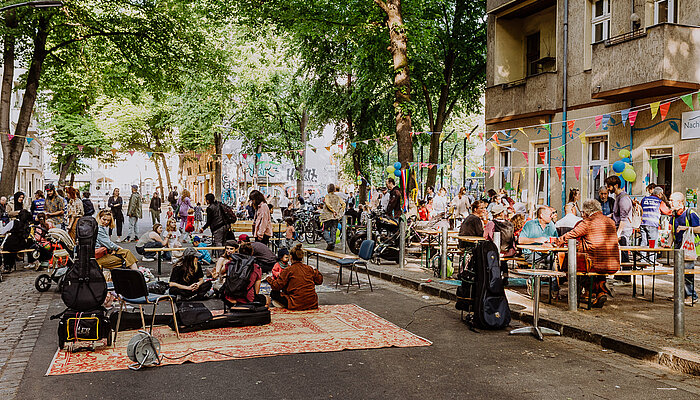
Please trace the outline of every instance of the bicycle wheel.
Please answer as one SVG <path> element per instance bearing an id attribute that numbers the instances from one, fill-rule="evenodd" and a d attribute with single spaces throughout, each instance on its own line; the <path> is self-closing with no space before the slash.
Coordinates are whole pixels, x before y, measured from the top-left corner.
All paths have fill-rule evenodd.
<path id="1" fill-rule="evenodd" d="M 309 220 L 305 228 L 305 238 L 307 243 L 311 245 L 315 244 L 316 242 L 316 236 L 317 234 L 314 220 Z"/>
<path id="2" fill-rule="evenodd" d="M 295 236 L 296 234 L 295 239 L 299 241 L 299 242 L 303 242 L 304 240 L 305 228 L 303 221 L 299 220 L 294 221 Z"/>

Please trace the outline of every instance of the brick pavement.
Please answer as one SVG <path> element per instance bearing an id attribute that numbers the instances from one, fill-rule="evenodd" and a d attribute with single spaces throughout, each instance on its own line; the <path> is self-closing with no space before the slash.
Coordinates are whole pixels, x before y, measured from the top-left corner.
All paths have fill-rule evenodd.
<path id="1" fill-rule="evenodd" d="M 10 399 L 14 398 L 35 345 L 41 328 L 45 320 L 48 308 L 51 302 L 59 296 L 55 291 L 55 285 L 47 292 L 42 294 L 34 288 L 34 281 L 38 273 L 32 270 L 19 270 L 5 276 L 4 282 L 0 283 L 0 298 L 2 302 L 0 309 L 0 399 Z"/>

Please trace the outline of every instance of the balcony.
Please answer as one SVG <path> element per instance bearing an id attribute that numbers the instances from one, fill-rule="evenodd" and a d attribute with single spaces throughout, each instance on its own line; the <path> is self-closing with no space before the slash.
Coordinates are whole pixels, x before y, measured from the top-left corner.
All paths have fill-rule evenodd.
<path id="1" fill-rule="evenodd" d="M 635 98 L 670 95 L 700 88 L 700 27 L 694 27 L 671 24 L 662 24 L 648 28 L 645 34 L 629 34 L 593 45 L 591 85 L 591 94 L 593 99 L 606 99 L 616 101 L 630 100 Z"/>
<path id="2" fill-rule="evenodd" d="M 557 109 L 560 97 L 558 87 L 558 76 L 556 72 L 548 72 L 528 77 L 519 81 L 493 86 L 486 89 L 485 106 L 485 117 L 486 121 L 505 120 L 515 116 L 533 116 L 551 114 Z"/>

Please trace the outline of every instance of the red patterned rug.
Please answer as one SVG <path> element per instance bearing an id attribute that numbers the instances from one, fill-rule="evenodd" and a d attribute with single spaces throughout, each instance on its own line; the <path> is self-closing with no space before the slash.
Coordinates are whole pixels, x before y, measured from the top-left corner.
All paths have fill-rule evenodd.
<path id="1" fill-rule="evenodd" d="M 276 308 L 272 310 L 272 321 L 270 325 L 219 329 L 181 334 L 180 340 L 176 339 L 175 332 L 166 326 L 154 327 L 153 335 L 161 342 L 161 353 L 171 358 L 181 357 L 196 350 L 212 350 L 225 353 L 226 356 L 210 352 L 199 352 L 174 360 L 164 359 L 163 364 L 180 364 L 187 361 L 196 363 L 212 361 L 302 353 L 395 347 L 430 346 L 431 342 L 397 326 L 373 313 L 355 305 L 322 305 L 319 310 L 297 312 Z M 126 369 L 131 362 L 126 355 L 126 345 L 136 331 L 120 332 L 117 347 L 98 347 L 96 351 L 85 351 L 73 352 L 58 349 L 45 375 L 56 375 Z"/>

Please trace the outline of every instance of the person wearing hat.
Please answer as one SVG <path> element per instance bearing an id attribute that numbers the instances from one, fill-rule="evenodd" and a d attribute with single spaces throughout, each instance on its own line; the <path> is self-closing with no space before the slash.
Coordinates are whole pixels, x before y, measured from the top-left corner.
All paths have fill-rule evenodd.
<path id="1" fill-rule="evenodd" d="M 137 223 L 140 218 L 142 218 L 142 201 L 141 196 L 138 192 L 138 185 L 132 185 L 131 187 L 132 193 L 129 200 L 127 211 L 127 215 L 129 218 L 129 229 L 127 235 L 122 242 L 134 241 L 138 241 Z"/>
<path id="2" fill-rule="evenodd" d="M 207 299 L 209 290 L 213 287 L 211 281 L 205 281 L 202 269 L 198 262 L 197 253 L 196 248 L 188 247 L 184 251 L 182 256 L 173 267 L 169 282 L 169 294 L 183 300 Z"/>
<path id="3" fill-rule="evenodd" d="M 207 244 L 203 242 L 199 236 L 194 236 L 193 239 L 193 247 L 196 247 L 200 255 L 199 257 L 201 261 L 211 265 L 212 261 L 212 260 L 210 252 L 207 250 L 202 250 L 202 248 L 206 248 Z"/>
<path id="4" fill-rule="evenodd" d="M 239 242 L 242 246 L 247 243 L 252 249 L 252 254 L 254 257 L 256 262 L 262 270 L 262 272 L 269 273 L 277 262 L 275 255 L 266 245 L 260 242 L 250 242 L 250 237 L 246 234 L 240 234 L 239 237 Z"/>

